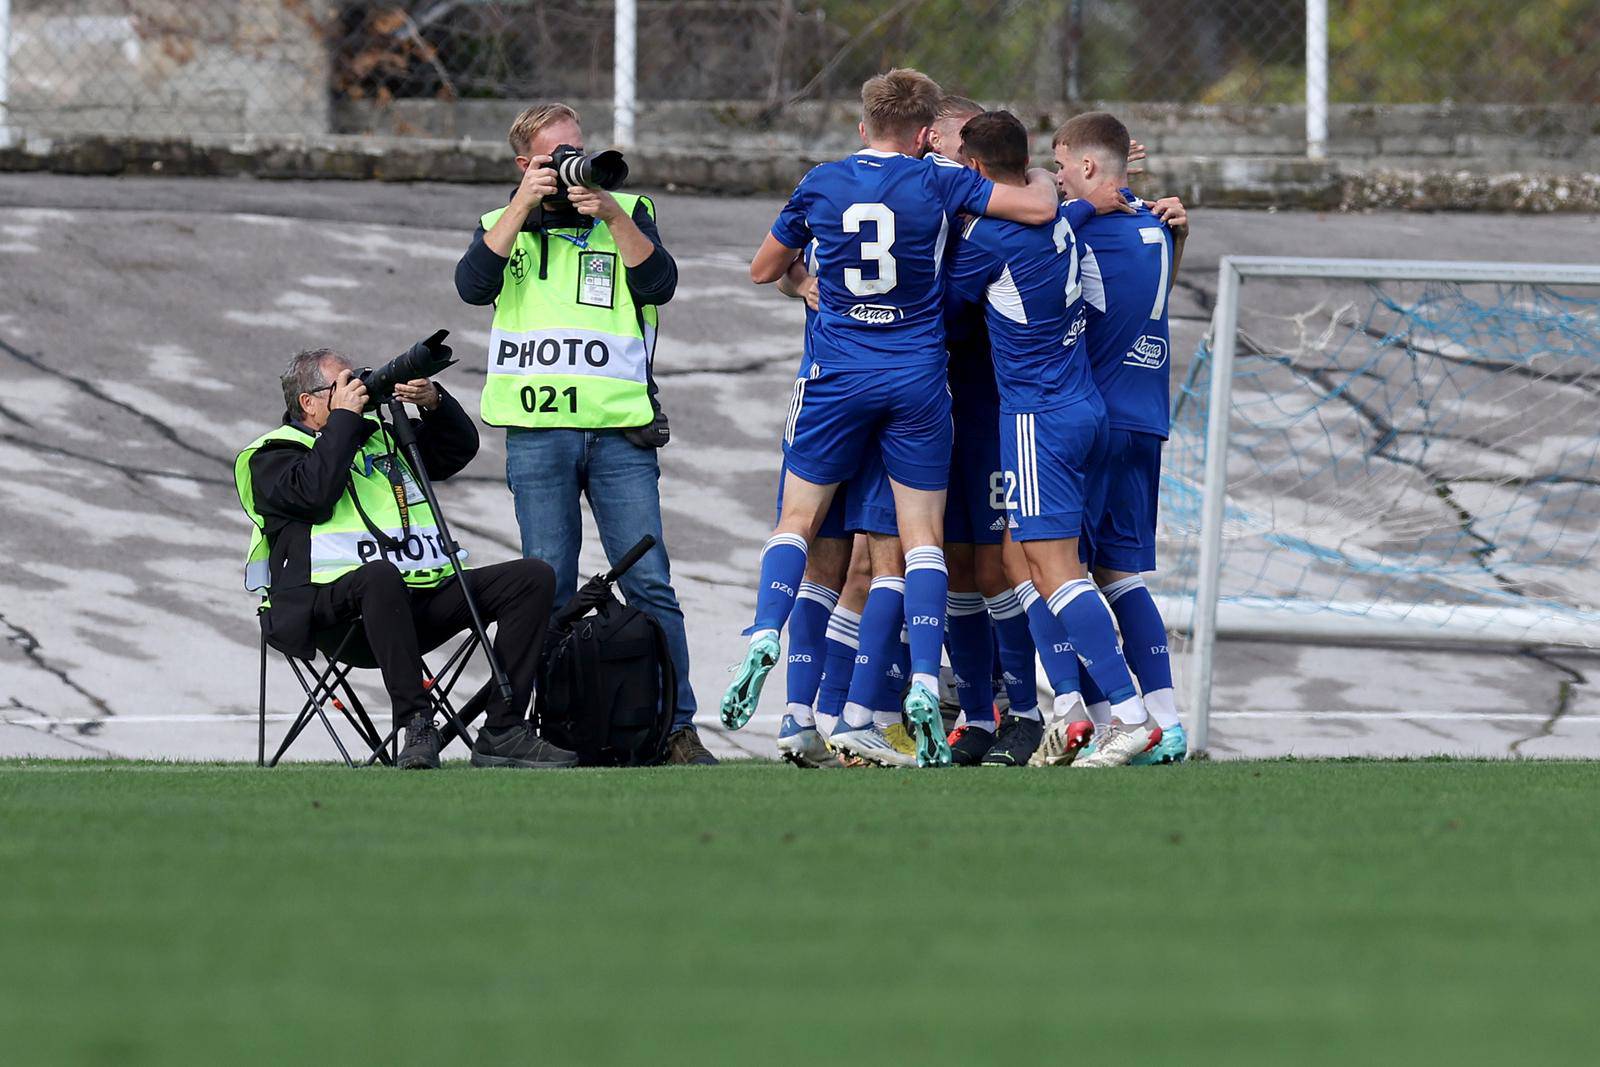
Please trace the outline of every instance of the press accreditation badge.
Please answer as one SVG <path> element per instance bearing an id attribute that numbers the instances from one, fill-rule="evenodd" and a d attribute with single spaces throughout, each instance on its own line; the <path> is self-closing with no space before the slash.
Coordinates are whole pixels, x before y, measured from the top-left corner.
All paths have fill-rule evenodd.
<path id="1" fill-rule="evenodd" d="M 614 292 L 617 258 L 615 253 L 590 251 L 579 254 L 579 289 L 577 299 L 579 304 L 610 309 L 614 306 Z"/>

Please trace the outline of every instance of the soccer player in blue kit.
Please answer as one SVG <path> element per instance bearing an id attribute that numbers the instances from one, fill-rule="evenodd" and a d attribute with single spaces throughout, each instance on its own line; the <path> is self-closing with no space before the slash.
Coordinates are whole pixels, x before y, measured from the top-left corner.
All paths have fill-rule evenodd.
<path id="1" fill-rule="evenodd" d="M 1062 205 L 1048 225 L 1027 225 L 980 219 L 967 226 L 948 280 L 952 296 L 985 306 L 1001 407 L 1001 449 L 1010 537 L 1021 544 L 1033 586 L 1045 593 L 1049 608 L 1070 639 L 1079 661 L 1112 703 L 1112 719 L 1094 754 L 1076 762 L 1082 768 L 1125 764 L 1159 738 L 1158 728 L 1148 715 L 1123 656 L 1112 614 L 1080 562 L 1078 540 L 1084 523 L 1086 479 L 1107 439 L 1105 410 L 1091 375 L 1083 344 L 1084 310 L 1076 229 L 1088 223 L 1107 202 L 1111 188 L 1100 187 L 1094 201 L 1074 200 Z M 1020 181 L 1028 156 L 1027 130 L 1010 112 L 989 112 L 970 121 L 963 129 L 965 151 L 975 167 L 1000 188 Z M 1128 211 L 1119 191 L 1111 201 Z M 1046 731 L 1037 723 L 1035 744 Z"/>
<path id="2" fill-rule="evenodd" d="M 945 376 L 942 257 L 957 214 L 990 214 L 1036 225 L 1054 217 L 1058 200 L 1053 178 L 1041 170 L 1024 183 L 1001 187 L 938 155 L 917 159 L 943 95 L 935 82 L 916 71 L 897 70 L 869 79 L 862 88 L 864 149 L 840 161 L 819 165 L 802 179 L 751 264 L 751 279 L 760 285 L 778 280 L 813 237 L 817 242 L 819 313 L 813 339 L 815 362 L 795 396 L 787 438 L 784 504 L 775 533 L 764 548 L 750 645 L 722 702 L 722 722 L 735 730 L 750 719 L 766 676 L 780 657 L 778 634 L 791 613 L 811 542 L 839 483 L 855 473 L 868 449 L 878 449 L 891 483 L 905 556 L 905 612 L 913 680 L 904 702 L 923 766 L 950 762 L 939 709 L 937 677 L 944 638 L 947 580 L 942 548 L 942 521 L 951 445 L 950 401 Z"/>
<path id="3" fill-rule="evenodd" d="M 1169 201 L 1162 201 L 1164 220 L 1141 203 L 1133 214 L 1100 215 L 1077 230 L 1084 247 L 1081 274 L 1086 309 L 1085 341 L 1092 373 L 1108 412 L 1108 445 L 1092 475 L 1084 534 L 1094 578 L 1118 619 L 1128 662 L 1139 682 L 1145 704 L 1162 731 L 1160 743 L 1133 759 L 1134 764 L 1180 762 L 1187 754 L 1187 739 L 1175 706 L 1166 627 L 1141 575 L 1155 570 L 1155 537 L 1162 445 L 1170 430 L 1170 336 L 1166 306 L 1188 232 L 1186 214 L 1170 215 Z M 1062 194 L 1077 197 L 1126 185 L 1127 128 L 1112 115 L 1098 111 L 1077 116 L 1059 128 L 1053 140 Z"/>

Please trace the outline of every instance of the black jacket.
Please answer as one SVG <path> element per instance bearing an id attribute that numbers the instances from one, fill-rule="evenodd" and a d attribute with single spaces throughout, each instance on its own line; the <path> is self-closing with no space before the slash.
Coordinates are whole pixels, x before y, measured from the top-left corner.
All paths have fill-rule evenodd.
<path id="1" fill-rule="evenodd" d="M 271 606 L 264 620 L 269 643 L 288 654 L 309 658 L 313 653 L 312 606 L 314 588 L 310 583 L 310 531 L 315 524 L 328 520 L 342 496 L 349 491 L 351 468 L 356 454 L 376 430 L 374 423 L 353 412 L 335 409 L 311 448 L 287 441 L 268 442 L 251 457 L 250 466 L 255 508 L 265 521 L 264 533 L 270 548 Z M 429 478 L 441 482 L 462 470 L 476 455 L 480 442 L 475 424 L 453 397 L 440 388 L 440 405 L 420 419 L 411 419 Z"/>

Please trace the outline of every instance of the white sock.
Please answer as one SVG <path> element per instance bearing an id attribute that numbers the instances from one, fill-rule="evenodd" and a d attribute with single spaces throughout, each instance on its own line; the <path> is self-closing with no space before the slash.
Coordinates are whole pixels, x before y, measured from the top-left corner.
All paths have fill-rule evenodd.
<path id="1" fill-rule="evenodd" d="M 1149 718 L 1148 713 L 1141 699 L 1136 695 L 1110 707 L 1111 717 L 1128 726 L 1144 725 Z"/>
<path id="2" fill-rule="evenodd" d="M 1164 731 L 1181 726 L 1181 720 L 1176 708 L 1173 689 L 1167 688 L 1144 694 L 1144 701 L 1149 712 Z"/>
<path id="3" fill-rule="evenodd" d="M 977 720 L 967 719 L 963 717 L 965 726 L 992 734 L 996 732 L 997 725 L 992 719 L 982 718 Z"/>
<path id="4" fill-rule="evenodd" d="M 920 684 L 923 685 L 936 696 L 940 693 L 939 679 L 936 675 L 924 673 L 915 673 L 912 677 L 912 685 Z"/>
<path id="5" fill-rule="evenodd" d="M 786 713 L 793 718 L 801 727 L 814 727 L 816 720 L 814 708 L 810 705 L 796 702 L 787 703 Z"/>
<path id="6" fill-rule="evenodd" d="M 843 708 L 842 721 L 846 728 L 853 730 L 868 726 L 873 720 L 873 714 L 870 709 L 858 703 L 847 702 Z"/>
<path id="7" fill-rule="evenodd" d="M 839 716 L 818 712 L 815 716 L 816 727 L 820 735 L 825 739 L 829 739 L 838 727 L 840 720 Z"/>
<path id="8" fill-rule="evenodd" d="M 752 646 L 759 641 L 767 637 L 770 637 L 775 640 L 779 637 L 779 630 L 767 628 L 754 631 L 750 636 L 749 641 Z"/>
<path id="9" fill-rule="evenodd" d="M 1042 715 L 1038 707 L 1035 707 L 1021 711 L 1013 709 L 1007 714 L 1021 719 L 1042 722 Z"/>
<path id="10" fill-rule="evenodd" d="M 1087 706 L 1086 711 L 1090 719 L 1096 726 L 1103 727 L 1110 723 L 1112 716 L 1112 705 L 1107 701 L 1102 701 Z"/>
<path id="11" fill-rule="evenodd" d="M 871 717 L 873 724 L 880 729 L 886 729 L 891 726 L 902 723 L 902 714 L 898 711 L 872 711 Z"/>
<path id="12" fill-rule="evenodd" d="M 1093 721 L 1080 693 L 1076 691 L 1055 695 L 1051 712 L 1056 719 L 1065 718 L 1070 722 L 1083 721 Z"/>

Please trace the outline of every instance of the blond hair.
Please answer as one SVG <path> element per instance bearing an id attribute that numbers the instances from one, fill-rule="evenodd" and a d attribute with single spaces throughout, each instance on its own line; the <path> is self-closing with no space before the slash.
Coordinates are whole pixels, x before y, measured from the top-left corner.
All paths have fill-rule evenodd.
<path id="1" fill-rule="evenodd" d="M 941 120 L 954 119 L 967 119 L 983 113 L 985 109 L 978 103 L 969 98 L 953 94 L 942 97 L 937 113 L 937 118 Z"/>
<path id="2" fill-rule="evenodd" d="M 541 131 L 560 121 L 569 120 L 575 123 L 580 122 L 577 112 L 570 106 L 559 102 L 531 106 L 522 111 L 513 122 L 508 133 L 508 140 L 515 153 L 519 155 L 526 154 L 534 139 Z"/>
<path id="3" fill-rule="evenodd" d="M 898 68 L 868 79 L 863 85 L 861 92 L 864 124 L 868 138 L 907 137 L 926 127 L 931 126 L 938 114 L 943 94 L 937 83 L 921 72 L 906 68 Z"/>

